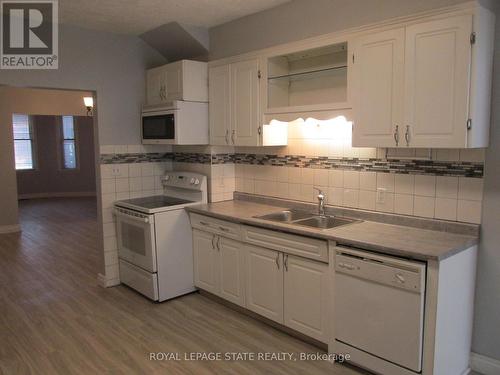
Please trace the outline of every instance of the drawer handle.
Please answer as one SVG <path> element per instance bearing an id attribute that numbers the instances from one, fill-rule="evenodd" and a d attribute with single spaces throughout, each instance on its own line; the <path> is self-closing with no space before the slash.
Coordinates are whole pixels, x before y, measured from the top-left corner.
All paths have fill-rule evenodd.
<path id="1" fill-rule="evenodd" d="M 275 260 L 278 270 L 280 269 L 280 265 L 279 260 L 280 253 L 277 253 L 276 259 Z"/>
<path id="2" fill-rule="evenodd" d="M 198 222 L 202 225 L 206 226 L 210 226 L 210 224 L 206 222 L 202 221 Z"/>
<path id="3" fill-rule="evenodd" d="M 219 226 L 219 228 L 220 230 L 225 232 L 229 232 L 231 230 L 228 228 L 224 228 L 226 227 Z"/>
<path id="4" fill-rule="evenodd" d="M 285 254 L 284 257 L 284 265 L 285 271 L 289 272 L 288 271 L 288 254 Z"/>
<path id="5" fill-rule="evenodd" d="M 220 251 L 220 238 L 222 237 L 218 236 L 217 237 L 216 246 L 219 253 Z"/>

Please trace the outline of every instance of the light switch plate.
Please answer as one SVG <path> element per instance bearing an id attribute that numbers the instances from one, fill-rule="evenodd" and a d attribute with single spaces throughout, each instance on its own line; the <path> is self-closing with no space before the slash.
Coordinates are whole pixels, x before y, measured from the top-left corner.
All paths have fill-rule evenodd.
<path id="1" fill-rule="evenodd" d="M 377 193 L 376 200 L 377 204 L 385 204 L 386 196 L 387 189 L 385 188 L 377 188 Z"/>

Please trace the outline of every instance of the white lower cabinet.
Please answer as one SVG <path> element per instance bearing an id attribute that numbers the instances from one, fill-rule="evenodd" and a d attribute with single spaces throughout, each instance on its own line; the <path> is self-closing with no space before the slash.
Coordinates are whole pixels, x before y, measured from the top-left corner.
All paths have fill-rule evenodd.
<path id="1" fill-rule="evenodd" d="M 245 306 L 245 255 L 241 243 L 215 234 L 193 229 L 194 272 L 194 280 L 195 286 L 207 291 L 238 305 Z"/>
<path id="2" fill-rule="evenodd" d="M 326 264 L 306 259 L 291 255 L 285 254 L 284 263 L 284 324 L 293 329 L 322 342 L 328 343 L 328 297 L 329 293 L 328 274 L 328 265 Z"/>
<path id="3" fill-rule="evenodd" d="M 249 245 L 245 245 L 247 258 L 246 269 L 246 307 L 250 310 L 255 312 L 267 318 L 282 324 L 283 320 L 283 254 L 280 252 L 260 247 Z"/>
<path id="4" fill-rule="evenodd" d="M 231 302 L 241 306 L 245 306 L 245 254 L 242 243 L 220 236 L 217 245 L 219 253 L 218 254 L 218 266 L 220 286 L 218 295 L 223 298 Z"/>
<path id="5" fill-rule="evenodd" d="M 196 286 L 212 293 L 217 294 L 219 282 L 218 281 L 218 254 L 215 249 L 214 243 L 216 235 L 206 232 L 193 229 L 193 245 L 194 267 L 194 282 Z"/>
<path id="6" fill-rule="evenodd" d="M 210 218 L 192 216 L 194 261 L 194 278 L 195 286 L 256 313 L 262 316 L 324 343 L 328 343 L 328 301 L 329 291 L 328 264 L 323 262 L 298 256 L 236 240 L 238 231 L 234 226 L 232 233 L 233 239 L 212 232 L 226 223 Z M 277 241 L 287 240 L 285 233 L 276 233 L 275 239 L 270 231 L 266 231 L 270 246 Z M 318 246 L 323 242 L 311 238 L 310 246 Z M 195 229 L 202 222 L 203 230 Z M 309 243 L 304 236 L 302 245 Z M 249 240 L 257 241 L 254 237 L 248 236 Z M 311 253 L 311 258 L 316 253 Z M 290 237 L 290 241 L 296 237 Z"/>

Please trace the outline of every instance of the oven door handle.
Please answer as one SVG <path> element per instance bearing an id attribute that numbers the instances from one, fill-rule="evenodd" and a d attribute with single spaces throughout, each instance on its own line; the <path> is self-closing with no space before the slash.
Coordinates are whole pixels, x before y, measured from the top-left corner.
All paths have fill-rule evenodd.
<path id="1" fill-rule="evenodd" d="M 154 222 L 153 218 L 146 215 L 141 214 L 129 211 L 126 211 L 116 208 L 115 207 L 114 212 L 115 216 L 124 218 L 126 219 L 144 223 L 152 223 Z"/>

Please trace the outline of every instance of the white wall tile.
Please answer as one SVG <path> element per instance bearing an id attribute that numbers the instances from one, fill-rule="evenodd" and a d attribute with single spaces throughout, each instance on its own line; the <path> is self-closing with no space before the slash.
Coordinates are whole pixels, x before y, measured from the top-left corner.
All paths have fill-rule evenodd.
<path id="1" fill-rule="evenodd" d="M 456 221 L 457 217 L 457 199 L 441 198 L 436 198 L 435 205 L 435 218 L 439 219 Z"/>
<path id="2" fill-rule="evenodd" d="M 411 215 L 413 215 L 413 204 L 414 196 L 410 194 L 400 194 L 396 193 L 394 199 L 394 212 L 398 214 Z"/>
<path id="3" fill-rule="evenodd" d="M 114 179 L 115 177 L 112 169 L 113 165 L 111 164 L 102 164 L 101 163 L 100 168 L 101 179 Z"/>
<path id="4" fill-rule="evenodd" d="M 116 186 L 116 192 L 118 193 L 123 192 L 127 192 L 130 190 L 129 183 L 129 178 L 118 178 L 115 180 Z"/>
<path id="5" fill-rule="evenodd" d="M 289 183 L 289 188 L 288 186 L 289 192 L 288 190 L 289 197 L 290 199 L 297 200 L 301 200 L 301 185 L 297 183 Z"/>
<path id="6" fill-rule="evenodd" d="M 301 181 L 301 170 L 300 168 L 290 167 L 288 169 L 288 179 L 289 183 L 299 184 Z"/>
<path id="7" fill-rule="evenodd" d="M 477 149 L 461 149 L 460 152 L 460 160 L 462 161 L 475 162 L 484 162 L 485 160 L 485 150 L 484 148 L 481 148 Z"/>
<path id="8" fill-rule="evenodd" d="M 327 200 L 328 204 L 332 205 L 341 206 L 343 205 L 343 195 L 344 189 L 340 187 L 331 187 L 328 189 Z"/>
<path id="9" fill-rule="evenodd" d="M 483 179 L 479 178 L 460 177 L 459 182 L 458 199 L 465 200 L 473 200 L 478 201 L 482 200 L 483 190 Z"/>
<path id="10" fill-rule="evenodd" d="M 376 172 L 366 172 L 362 171 L 364 172 L 359 172 L 359 187 L 361 190 L 376 191 L 377 181 L 377 179 Z"/>
<path id="11" fill-rule="evenodd" d="M 142 175 L 141 163 L 134 163 L 129 165 L 129 177 L 133 178 L 134 177 L 141 177 Z"/>
<path id="12" fill-rule="evenodd" d="M 301 184 L 306 184 L 306 185 L 310 184 L 312 185 L 313 184 L 314 176 L 314 169 L 308 168 L 300 168 L 301 172 Z"/>
<path id="13" fill-rule="evenodd" d="M 353 189 L 359 189 L 359 181 L 360 177 L 358 171 L 353 171 L 347 170 L 345 171 L 344 172 L 344 185 L 343 183 L 344 188 Z"/>
<path id="14" fill-rule="evenodd" d="M 276 176 L 276 181 L 281 182 L 288 182 L 288 174 L 289 168 L 285 167 L 274 167 L 274 172 Z"/>
<path id="15" fill-rule="evenodd" d="M 118 249 L 117 248 L 117 240 L 116 236 L 107 236 L 109 237 L 104 237 L 104 251 L 109 251 Z"/>
<path id="16" fill-rule="evenodd" d="M 115 146 L 113 145 L 100 145 L 100 154 L 114 154 L 115 152 Z"/>
<path id="17" fill-rule="evenodd" d="M 415 195 L 431 197 L 435 197 L 436 187 L 436 176 L 424 175 L 415 175 Z"/>
<path id="18" fill-rule="evenodd" d="M 328 186 L 329 172 L 329 170 L 325 169 L 313 169 L 313 184 L 316 186 Z"/>
<path id="19" fill-rule="evenodd" d="M 418 196 L 414 196 L 414 215 L 417 216 L 432 218 L 434 217 L 435 203 L 435 197 Z"/>
<path id="20" fill-rule="evenodd" d="M 387 190 L 385 191 L 390 193 L 394 192 L 395 184 L 395 175 L 390 173 L 377 173 L 377 189 L 381 188 Z"/>
<path id="21" fill-rule="evenodd" d="M 458 177 L 448 176 L 437 176 L 436 181 L 436 197 L 443 198 L 457 199 L 458 189 Z"/>
<path id="22" fill-rule="evenodd" d="M 103 223 L 109 223 L 114 222 L 113 209 L 113 207 L 109 207 L 107 208 L 103 208 L 102 213 L 102 219 Z"/>
<path id="23" fill-rule="evenodd" d="M 481 208 L 482 202 L 478 201 L 458 200 L 457 211 L 457 219 L 458 221 L 474 223 L 479 224 L 481 223 Z"/>
<path id="24" fill-rule="evenodd" d="M 404 174 L 396 174 L 395 177 L 395 192 L 399 194 L 414 194 L 414 188 L 415 184 L 414 175 Z"/>
<path id="25" fill-rule="evenodd" d="M 247 193 L 251 194 L 255 192 L 255 180 L 246 178 L 243 181 L 244 190 L 242 190 L 246 193 Z"/>
<path id="26" fill-rule="evenodd" d="M 126 154 L 128 151 L 128 146 L 126 145 L 115 145 L 114 150 L 115 153 L 118 154 Z"/>
<path id="27" fill-rule="evenodd" d="M 115 224 L 113 223 L 104 223 L 103 226 L 103 237 L 116 237 L 116 233 Z"/>
<path id="28" fill-rule="evenodd" d="M 343 194 L 343 205 L 347 207 L 356 208 L 358 208 L 359 204 L 359 190 L 355 189 L 344 189 Z"/>
<path id="29" fill-rule="evenodd" d="M 142 177 L 131 177 L 129 180 L 129 188 L 130 192 L 137 192 L 142 191 Z"/>
<path id="30" fill-rule="evenodd" d="M 359 157 L 363 159 L 369 159 L 376 158 L 377 156 L 377 149 L 375 148 L 359 148 Z"/>
<path id="31" fill-rule="evenodd" d="M 140 164 L 141 168 L 141 174 L 143 177 L 154 176 L 154 163 L 142 163 Z"/>
<path id="32" fill-rule="evenodd" d="M 102 194 L 101 199 L 102 197 L 102 209 L 114 207 L 113 206 L 113 204 L 116 199 L 116 197 L 115 193 L 108 193 L 106 194 Z"/>
<path id="33" fill-rule="evenodd" d="M 115 193 L 115 179 L 102 179 L 101 182 L 101 193 L 104 194 Z"/>
<path id="34" fill-rule="evenodd" d="M 289 184 L 286 182 L 276 182 L 276 196 L 280 198 L 288 198 L 288 196 Z"/>
<path id="35" fill-rule="evenodd" d="M 360 190 L 359 193 L 359 207 L 360 209 L 371 210 L 375 210 L 376 208 L 376 193 L 377 192 L 373 191 Z"/>
<path id="36" fill-rule="evenodd" d="M 154 178 L 153 176 L 148 176 L 146 177 L 142 177 L 142 190 L 146 191 L 150 191 L 155 189 Z"/>
<path id="37" fill-rule="evenodd" d="M 376 202 L 376 210 L 378 211 L 391 213 L 394 212 L 394 193 L 390 192 L 386 192 L 384 202 Z"/>
<path id="38" fill-rule="evenodd" d="M 329 170 L 329 180 L 328 184 L 330 187 L 341 188 L 344 186 L 344 171 L 342 170 L 332 169 L 334 170 Z"/>
<path id="39" fill-rule="evenodd" d="M 313 191 L 313 185 L 307 184 L 301 184 L 301 199 L 302 201 L 313 202 L 317 200 Z"/>
<path id="40" fill-rule="evenodd" d="M 120 193 L 116 193 L 116 200 L 123 200 L 133 198 L 130 196 L 130 192 L 118 192 Z"/>
<path id="41" fill-rule="evenodd" d="M 460 158 L 459 149 L 436 149 L 434 150 L 433 151 L 433 158 L 434 160 L 443 161 L 456 161 L 460 160 Z"/>

